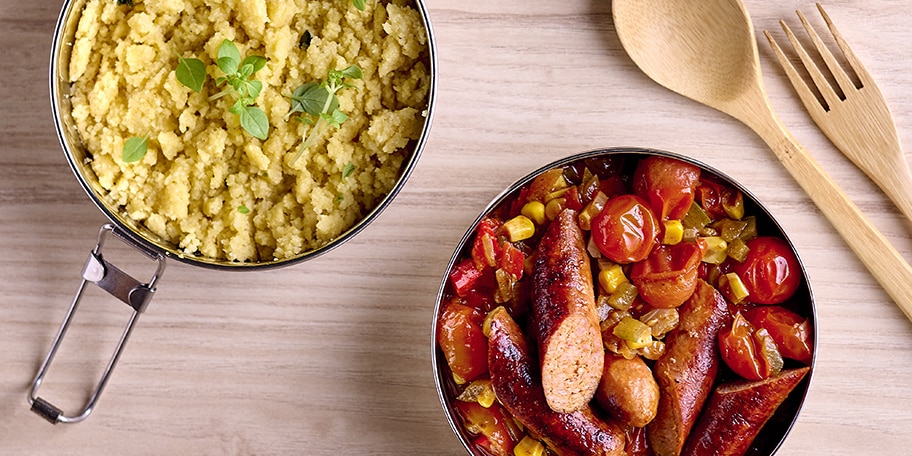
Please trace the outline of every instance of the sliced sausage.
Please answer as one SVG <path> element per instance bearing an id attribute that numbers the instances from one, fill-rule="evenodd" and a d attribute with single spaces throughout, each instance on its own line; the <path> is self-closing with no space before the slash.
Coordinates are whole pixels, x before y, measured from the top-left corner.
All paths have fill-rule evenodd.
<path id="1" fill-rule="evenodd" d="M 490 328 L 488 361 L 492 385 L 498 399 L 511 414 L 526 427 L 530 434 L 541 439 L 559 455 L 604 455 L 619 456 L 624 454 L 625 442 L 624 434 L 616 425 L 608 423 L 595 416 L 591 408 L 587 405 L 572 413 L 558 413 L 548 407 L 535 361 L 531 356 L 527 341 L 520 328 L 504 308 L 498 307 L 488 316 Z"/>
<path id="2" fill-rule="evenodd" d="M 656 456 L 675 456 L 681 453 L 686 439 L 710 393 L 720 362 L 716 339 L 721 328 L 731 319 L 725 298 L 713 287 L 700 279 L 693 295 L 679 308 L 680 316 L 679 325 L 666 337 L 666 353 L 656 361 L 653 371 L 661 392 L 656 418 L 647 426 L 647 437 Z"/>
<path id="3" fill-rule="evenodd" d="M 621 356 L 608 352 L 605 357 L 604 372 L 595 396 L 599 405 L 622 424 L 632 427 L 644 427 L 656 417 L 659 398 L 659 387 L 654 378 L 651 370 L 639 356 L 629 360 Z"/>
<path id="4" fill-rule="evenodd" d="M 539 350 L 543 386 L 548 405 L 555 411 L 567 413 L 583 408 L 593 397 L 603 371 L 604 348 L 600 332 L 589 257 L 586 251 L 582 232 L 577 223 L 575 211 L 564 209 L 549 226 L 543 236 L 536 252 L 532 273 L 532 299 L 533 318 Z"/>
<path id="5" fill-rule="evenodd" d="M 756 436 L 782 403 L 806 375 L 810 368 L 804 367 L 782 371 L 779 375 L 758 381 L 741 380 L 723 384 L 717 387 L 710 398 L 701 417 L 688 440 L 683 454 L 693 456 L 737 456 L 745 454 Z"/>

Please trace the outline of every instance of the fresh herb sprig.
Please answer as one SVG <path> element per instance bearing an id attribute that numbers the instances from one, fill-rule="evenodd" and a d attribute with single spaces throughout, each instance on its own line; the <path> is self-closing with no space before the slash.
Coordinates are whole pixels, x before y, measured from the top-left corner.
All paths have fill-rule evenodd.
<path id="1" fill-rule="evenodd" d="M 143 137 L 132 137 L 127 139 L 124 143 L 122 150 L 122 161 L 125 163 L 132 163 L 140 161 L 146 154 L 148 149 L 147 141 L 149 136 L 145 136 Z"/>
<path id="2" fill-rule="evenodd" d="M 228 95 L 233 95 L 237 99 L 228 112 L 238 115 L 242 128 L 257 139 L 265 140 L 269 135 L 269 121 L 264 111 L 253 104 L 264 87 L 261 81 L 251 79 L 255 73 L 266 66 L 266 57 L 254 55 L 242 59 L 238 48 L 231 40 L 225 39 L 219 47 L 217 65 L 225 75 L 216 79 L 216 87 L 226 86 L 221 92 L 209 97 L 209 101 L 214 101 Z M 199 59 L 178 57 L 179 63 L 175 71 L 178 81 L 195 92 L 201 91 L 207 77 L 205 64 Z"/>
<path id="3" fill-rule="evenodd" d="M 366 0 L 353 0 L 353 3 L 356 8 L 362 11 L 365 9 Z"/>
<path id="4" fill-rule="evenodd" d="M 352 65 L 342 70 L 331 69 L 328 73 L 326 80 L 319 83 L 315 82 L 310 82 L 298 87 L 289 98 L 292 100 L 289 115 L 296 113 L 303 113 L 296 118 L 306 124 L 313 126 L 292 160 L 292 164 L 299 159 L 302 154 L 314 144 L 327 124 L 337 128 L 348 119 L 347 115 L 339 110 L 339 102 L 336 95 L 340 90 L 354 86 L 344 80 L 349 79 L 363 79 L 363 71 L 356 65 Z"/>

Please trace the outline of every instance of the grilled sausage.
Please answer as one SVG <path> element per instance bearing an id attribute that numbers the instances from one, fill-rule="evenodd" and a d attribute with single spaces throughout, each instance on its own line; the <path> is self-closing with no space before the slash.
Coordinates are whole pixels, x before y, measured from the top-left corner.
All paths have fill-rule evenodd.
<path id="1" fill-rule="evenodd" d="M 710 393 L 720 362 L 717 343 L 718 332 L 731 318 L 724 297 L 713 287 L 700 279 L 693 295 L 680 308 L 679 326 L 666 337 L 666 353 L 655 362 L 654 373 L 661 392 L 656 418 L 647 427 L 647 437 L 656 456 L 674 456 L 679 455 L 703 405 Z"/>
<path id="2" fill-rule="evenodd" d="M 532 274 L 532 300 L 533 318 L 539 350 L 543 386 L 548 405 L 555 411 L 566 413 L 581 409 L 593 398 L 603 371 L 604 348 L 599 328 L 591 270 L 582 232 L 577 224 L 575 211 L 564 209 L 549 226 L 543 236 L 536 252 Z"/>
<path id="3" fill-rule="evenodd" d="M 735 381 L 717 386 L 710 398 L 701 417 L 688 440 L 683 454 L 691 456 L 737 456 L 745 454 L 756 436 L 777 409 L 809 371 L 807 367 L 783 371 L 776 376 L 761 381 Z"/>
<path id="4" fill-rule="evenodd" d="M 511 414 L 526 427 L 530 434 L 541 439 L 559 455 L 602 455 L 619 456 L 624 454 L 625 442 L 624 434 L 619 428 L 596 417 L 588 404 L 579 410 L 569 413 L 558 413 L 548 408 L 535 361 L 532 357 L 525 337 L 520 328 L 504 308 L 500 307 L 489 314 L 488 321 L 490 326 L 488 362 L 492 385 L 498 399 Z"/>
<path id="5" fill-rule="evenodd" d="M 632 427 L 644 427 L 656 417 L 659 398 L 659 387 L 654 378 L 651 370 L 639 356 L 629 359 L 608 352 L 605 357 L 605 363 L 604 372 L 595 396 L 599 405 L 613 416 L 622 424 Z"/>

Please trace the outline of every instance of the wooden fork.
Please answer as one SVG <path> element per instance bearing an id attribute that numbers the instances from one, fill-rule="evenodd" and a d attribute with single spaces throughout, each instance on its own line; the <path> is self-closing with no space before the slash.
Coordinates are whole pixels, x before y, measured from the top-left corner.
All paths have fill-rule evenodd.
<path id="1" fill-rule="evenodd" d="M 838 91 L 833 87 L 784 21 L 779 22 L 821 96 L 820 100 L 797 71 L 768 31 L 764 32 L 778 60 L 813 120 L 838 149 L 863 171 L 884 191 L 907 218 L 912 221 L 912 177 L 900 145 L 894 121 L 883 96 L 868 72 L 852 51 L 821 5 L 817 3 L 817 7 L 847 62 L 860 82 L 860 86 L 855 84 L 801 12 L 797 11 L 799 18 L 838 86 Z"/>

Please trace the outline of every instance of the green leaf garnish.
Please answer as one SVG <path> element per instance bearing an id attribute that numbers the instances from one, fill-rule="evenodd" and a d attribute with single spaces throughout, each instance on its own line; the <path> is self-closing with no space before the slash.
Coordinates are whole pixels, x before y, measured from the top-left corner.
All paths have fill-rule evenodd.
<path id="1" fill-rule="evenodd" d="M 318 82 L 310 82 L 296 88 L 291 97 L 292 102 L 290 113 L 303 112 L 317 117 L 321 112 L 330 94 Z"/>
<path id="2" fill-rule="evenodd" d="M 205 65 L 201 60 L 194 58 L 184 58 L 178 55 L 179 63 L 175 71 L 176 78 L 185 86 L 198 93 L 200 92 L 207 76 Z"/>
<path id="3" fill-rule="evenodd" d="M 216 78 L 216 86 L 228 85 L 225 89 L 218 93 L 209 97 L 210 102 L 228 95 L 233 95 L 237 97 L 229 112 L 238 115 L 242 128 L 254 137 L 264 140 L 268 137 L 269 127 L 268 118 L 262 110 L 253 106 L 263 87 L 262 81 L 249 80 L 255 73 L 264 68 L 267 62 L 265 57 L 256 55 L 248 56 L 242 60 L 241 55 L 237 47 L 231 40 L 225 39 L 221 44 L 218 51 L 217 66 L 226 76 Z M 178 57 L 179 63 L 175 71 L 178 81 L 196 92 L 200 92 L 207 76 L 205 64 L 200 59 Z"/>
<path id="4" fill-rule="evenodd" d="M 348 119 L 348 116 L 338 109 L 339 103 L 336 93 L 344 88 L 353 87 L 350 83 L 345 82 L 345 79 L 363 79 L 363 71 L 356 65 L 352 65 L 342 70 L 329 69 L 326 80 L 320 83 L 310 82 L 298 87 L 289 98 L 292 100 L 291 107 L 289 114 L 300 112 L 306 114 L 297 118 L 302 122 L 313 126 L 292 160 L 294 163 L 314 143 L 326 124 L 337 128 Z"/>
<path id="5" fill-rule="evenodd" d="M 239 205 L 237 209 L 238 212 L 245 215 L 250 213 L 250 209 L 243 205 Z"/>
<path id="6" fill-rule="evenodd" d="M 356 8 L 363 11 L 365 7 L 366 1 L 364 0 L 353 0 L 353 3 Z"/>
<path id="7" fill-rule="evenodd" d="M 251 135 L 259 139 L 264 140 L 268 137 L 269 123 L 268 117 L 266 115 L 260 108 L 254 107 L 245 107 L 239 112 L 241 126 Z"/>
<path id="8" fill-rule="evenodd" d="M 122 151 L 122 161 L 125 163 L 132 163 L 137 162 L 143 158 L 147 152 L 148 148 L 147 143 L 148 136 L 143 137 L 132 137 L 126 140 L 124 143 Z"/>
<path id="9" fill-rule="evenodd" d="M 352 174 L 356 167 L 352 162 L 348 162 L 343 169 L 342 174 L 342 178 L 345 179 L 349 177 Z"/>
<path id="10" fill-rule="evenodd" d="M 241 61 L 240 51 L 232 41 L 225 39 L 221 44 L 218 51 L 217 65 L 225 74 L 230 76 L 236 74 Z"/>

